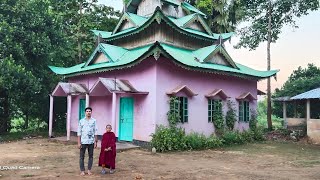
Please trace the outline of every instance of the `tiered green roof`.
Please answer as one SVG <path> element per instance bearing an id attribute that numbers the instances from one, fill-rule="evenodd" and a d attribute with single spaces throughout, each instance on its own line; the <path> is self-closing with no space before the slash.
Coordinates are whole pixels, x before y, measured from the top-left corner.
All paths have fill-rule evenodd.
<path id="1" fill-rule="evenodd" d="M 102 63 L 94 64 L 91 65 L 92 58 L 90 58 L 87 62 L 68 68 L 49 66 L 52 71 L 57 74 L 69 76 L 74 76 L 82 74 L 87 74 L 106 71 L 114 70 L 132 66 L 142 61 L 157 51 L 166 57 L 172 59 L 177 64 L 185 68 L 219 74 L 223 74 L 247 78 L 257 79 L 257 80 L 266 78 L 274 75 L 278 72 L 277 70 L 269 71 L 258 71 L 237 63 L 235 63 L 231 60 L 227 61 L 232 65 L 228 66 L 206 62 L 205 60 L 210 54 L 219 53 L 223 54 L 224 56 L 228 56 L 222 45 L 213 45 L 196 50 L 192 50 L 176 47 L 174 46 L 156 42 L 155 44 L 132 49 L 127 49 L 107 44 L 100 44 L 91 57 L 95 56 L 99 51 L 111 59 L 111 61 Z M 111 54 L 116 54 L 117 56 L 110 57 Z"/>
<path id="2" fill-rule="evenodd" d="M 152 23 L 156 21 L 159 22 L 163 21 L 171 27 L 183 34 L 204 40 L 214 42 L 221 37 L 224 41 L 230 39 L 233 33 L 229 33 L 217 34 L 211 32 L 207 25 L 204 27 L 208 32 L 206 33 L 196 30 L 185 27 L 186 24 L 194 18 L 199 18 L 200 22 L 204 22 L 203 18 L 196 14 L 190 15 L 183 17 L 177 19 L 166 16 L 159 7 L 158 7 L 153 15 L 149 18 L 130 13 L 126 13 L 122 16 L 118 25 L 115 29 L 119 28 L 123 20 L 127 18 L 137 26 L 123 30 L 118 33 L 116 29 L 114 32 L 105 32 L 103 37 L 107 41 L 123 38 L 140 32 L 147 28 Z M 97 35 L 103 31 L 92 31 Z"/>
<path id="3" fill-rule="evenodd" d="M 130 49 L 108 44 L 100 43 L 86 62 L 68 68 L 48 66 L 54 73 L 70 77 L 80 75 L 121 69 L 130 67 L 135 65 L 152 55 L 156 57 L 160 54 L 167 58 L 172 60 L 176 64 L 186 69 L 233 76 L 258 80 L 270 77 L 276 75 L 277 70 L 267 71 L 258 71 L 234 62 L 225 49 L 222 44 L 223 41 L 230 39 L 233 33 L 218 34 L 212 33 L 210 29 L 204 21 L 203 16 L 199 10 L 187 3 L 174 0 L 161 0 L 173 5 L 180 5 L 191 14 L 180 18 L 167 17 L 158 6 L 152 16 L 148 17 L 144 17 L 130 12 L 131 6 L 128 6 L 128 12 L 124 13 L 113 32 L 109 32 L 96 30 L 91 30 L 94 34 L 103 38 L 105 42 L 111 41 L 129 36 L 143 31 L 154 22 L 161 23 L 165 23 L 177 31 L 185 35 L 212 42 L 213 45 L 194 50 L 187 49 L 159 42 L 141 47 Z M 204 32 L 188 28 L 189 24 L 195 20 L 199 21 L 206 31 Z M 210 58 L 219 53 L 225 61 L 225 65 L 210 62 Z M 94 63 L 95 59 L 101 52 L 107 58 L 106 62 Z M 119 30 L 126 19 L 133 24 L 133 27 L 120 31 Z M 130 5 L 138 5 L 141 0 L 131 0 Z M 216 44 L 218 40 L 221 44 Z"/>

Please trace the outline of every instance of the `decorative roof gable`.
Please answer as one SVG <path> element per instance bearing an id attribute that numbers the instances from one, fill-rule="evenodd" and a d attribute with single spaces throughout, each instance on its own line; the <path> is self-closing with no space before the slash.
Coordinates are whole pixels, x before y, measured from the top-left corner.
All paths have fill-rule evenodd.
<path id="1" fill-rule="evenodd" d="M 101 63 L 110 62 L 110 60 L 106 55 L 102 53 L 98 53 L 95 58 L 91 63 L 92 64 L 96 64 Z"/>
<path id="2" fill-rule="evenodd" d="M 140 16 L 139 16 L 135 14 L 125 12 L 120 19 L 117 25 L 112 33 L 113 34 L 120 32 L 124 30 L 129 29 L 133 27 L 138 27 L 144 23 L 147 19 L 147 18 Z"/>
<path id="3" fill-rule="evenodd" d="M 220 38 L 224 41 L 228 39 L 230 39 L 233 34 L 233 33 L 218 34 L 212 33 L 207 33 L 210 32 L 209 28 L 203 27 L 205 28 L 207 32 L 206 33 L 188 28 L 185 28 L 182 26 L 186 24 L 182 22 L 187 22 L 188 18 L 192 18 L 192 16 L 185 18 L 180 22 L 180 18 L 178 19 L 170 18 L 163 14 L 162 10 L 158 7 L 157 6 L 156 10 L 151 17 L 147 19 L 146 17 L 144 21 L 141 21 L 141 25 L 124 30 L 113 34 L 105 39 L 105 41 L 110 41 L 126 37 L 131 35 L 136 34 L 142 31 L 148 27 L 154 22 L 158 22 L 156 23 L 160 24 L 163 22 L 167 24 L 172 28 L 181 33 L 185 35 L 208 41 L 214 42 Z M 201 18 L 198 19 L 203 22 L 205 21 L 200 20 Z M 120 26 L 120 22 L 117 27 Z M 134 15 L 137 16 L 139 15 Z M 193 15 L 196 16 L 198 15 Z"/>
<path id="4" fill-rule="evenodd" d="M 100 43 L 95 50 L 91 55 L 87 61 L 84 66 L 89 66 L 87 65 L 95 64 L 103 62 L 114 62 L 118 61 L 121 56 L 122 56 L 129 51 L 128 50 L 124 48 L 107 44 Z"/>
<path id="5" fill-rule="evenodd" d="M 126 7 L 126 11 L 132 13 L 136 13 L 138 8 L 139 7 L 141 2 L 143 1 L 141 0 L 131 0 L 127 3 Z M 164 3 L 177 7 L 181 5 L 181 0 L 160 0 L 160 3 Z M 160 7 L 160 4 L 156 4 L 159 5 Z M 155 3 L 154 1 L 153 3 Z"/>
<path id="6" fill-rule="evenodd" d="M 179 18 L 175 19 L 176 18 L 170 18 L 171 22 L 172 21 L 180 27 L 183 28 L 193 29 L 194 30 L 201 31 L 210 35 L 214 35 L 213 34 L 211 30 L 204 20 L 199 14 L 195 13 Z"/>
<path id="7" fill-rule="evenodd" d="M 230 66 L 238 69 L 237 65 L 234 62 L 222 45 L 214 45 L 202 48 L 201 48 L 192 52 L 195 54 L 195 57 L 199 62 L 204 63 L 213 63 Z"/>

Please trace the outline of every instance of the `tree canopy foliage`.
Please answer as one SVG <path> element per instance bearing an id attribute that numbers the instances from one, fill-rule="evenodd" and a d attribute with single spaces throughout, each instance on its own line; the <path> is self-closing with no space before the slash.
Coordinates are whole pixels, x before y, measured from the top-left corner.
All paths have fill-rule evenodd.
<path id="1" fill-rule="evenodd" d="M 318 67 L 313 64 L 308 64 L 307 68 L 298 67 L 298 69 L 294 70 L 288 79 L 280 89 L 276 89 L 274 94 L 272 95 L 275 97 L 282 97 L 287 96 L 291 97 L 302 93 L 320 87 L 320 68 Z M 280 117 L 282 116 L 282 104 L 280 103 L 275 103 L 274 110 L 274 114 L 275 114 Z M 316 104 L 320 105 L 320 101 L 312 103 L 315 108 Z M 305 110 L 304 105 L 300 113 L 304 114 Z M 293 116 L 289 112 L 294 112 L 289 110 L 288 112 L 289 116 Z M 311 115 L 316 116 L 314 112 L 312 111 Z M 303 105 L 306 103 L 302 101 Z M 319 109 L 316 110 L 319 112 Z M 320 113 L 316 113 L 316 114 L 320 114 Z M 288 109 L 290 108 L 289 106 Z"/>
<path id="2" fill-rule="evenodd" d="M 269 15 L 268 10 L 272 9 L 271 10 L 271 42 L 275 43 L 278 39 L 282 31 L 282 26 L 289 25 L 295 28 L 299 28 L 296 24 L 297 19 L 304 15 L 309 15 L 310 11 L 314 11 L 319 9 L 319 0 L 260 0 L 242 0 L 241 5 L 246 10 L 244 14 L 244 20 L 249 24 L 239 30 L 240 37 L 240 41 L 237 47 L 244 47 L 253 50 L 257 48 L 261 42 L 264 42 L 268 40 L 268 25 Z"/>
<path id="3" fill-rule="evenodd" d="M 274 95 L 275 97 L 290 96 L 294 96 L 301 93 L 320 87 L 320 68 L 316 66 L 313 64 L 308 64 L 308 68 L 303 68 L 299 65 L 298 69 L 294 70 L 288 79 L 280 89 L 276 89 Z"/>
<path id="4" fill-rule="evenodd" d="M 14 118 L 23 118 L 25 121 L 24 127 L 28 128 L 29 120 L 35 120 L 40 122 L 48 120 L 48 111 L 49 107 L 48 95 L 56 84 L 60 79 L 49 71 L 48 65 L 67 66 L 74 65 L 86 59 L 94 47 L 95 42 L 93 34 L 89 31 L 92 29 L 109 30 L 113 29 L 120 14 L 112 8 L 107 6 L 98 4 L 97 0 L 86 1 L 70 0 L 66 1 L 50 0 L 2 0 L 0 7 L 0 68 L 1 72 L 0 77 L 0 133 L 10 131 L 10 121 Z"/>

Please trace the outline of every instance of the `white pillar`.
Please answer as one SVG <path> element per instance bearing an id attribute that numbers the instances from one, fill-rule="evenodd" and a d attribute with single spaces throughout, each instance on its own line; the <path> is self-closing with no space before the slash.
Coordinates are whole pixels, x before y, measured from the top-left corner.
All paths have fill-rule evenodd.
<path id="1" fill-rule="evenodd" d="M 89 107 L 89 102 L 90 98 L 89 100 L 89 94 L 86 94 L 86 107 Z"/>
<path id="2" fill-rule="evenodd" d="M 71 99 L 72 101 L 71 95 L 68 95 L 67 98 L 67 141 L 71 140 L 70 139 L 70 135 L 71 123 Z"/>
<path id="3" fill-rule="evenodd" d="M 50 103 L 49 118 L 49 138 L 53 137 L 52 136 L 52 131 L 53 117 L 53 96 L 52 95 L 48 95 L 50 96 Z"/>
<path id="4" fill-rule="evenodd" d="M 114 132 L 117 137 L 117 133 L 118 133 L 116 129 L 116 94 L 114 91 L 112 94 L 112 119 L 111 124 Z"/>
<path id="5" fill-rule="evenodd" d="M 310 120 L 310 99 L 307 99 L 306 108 L 306 119 L 307 121 Z"/>
<path id="6" fill-rule="evenodd" d="M 284 128 L 287 129 L 288 122 L 287 121 L 286 105 L 286 103 L 284 100 L 283 105 L 283 116 L 284 124 Z"/>

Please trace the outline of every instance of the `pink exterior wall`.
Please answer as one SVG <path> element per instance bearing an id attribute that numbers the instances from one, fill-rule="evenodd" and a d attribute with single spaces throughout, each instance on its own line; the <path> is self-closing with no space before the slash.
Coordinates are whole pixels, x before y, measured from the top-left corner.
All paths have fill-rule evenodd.
<path id="1" fill-rule="evenodd" d="M 192 71 L 184 69 L 165 58 L 161 57 L 157 62 L 157 116 L 157 124 L 168 124 L 166 112 L 167 113 L 169 109 L 168 101 L 170 97 L 165 94 L 180 85 L 187 85 L 192 91 L 199 95 L 188 98 L 188 123 L 181 124 L 181 127 L 184 127 L 187 133 L 192 132 L 197 132 L 209 135 L 215 131 L 212 123 L 208 123 L 208 101 L 205 95 L 211 92 L 215 89 L 222 89 L 230 98 L 229 99 L 235 102 L 235 107 L 238 115 L 238 102 L 234 99 L 245 92 L 251 92 L 253 96 L 257 97 L 257 82 L 255 81 L 238 78 L 234 77 L 218 75 L 210 73 L 204 73 L 197 71 Z M 242 130 L 248 128 L 248 123 L 240 122 L 241 123 L 236 123 L 235 128 Z M 256 109 L 256 101 L 250 101 L 250 109 Z M 225 100 L 223 106 L 224 115 L 227 110 L 227 105 Z M 177 95 L 186 96 L 183 92 Z"/>
<path id="2" fill-rule="evenodd" d="M 116 127 L 112 127 L 117 137 L 118 136 L 119 114 L 120 109 L 119 108 L 120 97 L 130 96 L 134 98 L 134 120 L 133 139 L 144 141 L 150 141 L 151 139 L 150 135 L 155 131 L 156 100 L 156 88 L 155 84 L 156 80 L 155 78 L 156 72 L 154 57 L 143 60 L 141 63 L 130 68 L 126 68 L 119 70 L 73 77 L 68 80 L 70 82 L 86 84 L 90 90 L 99 77 L 108 78 L 113 78 L 129 80 L 133 87 L 140 91 L 149 92 L 147 95 L 117 94 L 116 107 Z M 90 105 L 93 109 L 92 117 L 96 119 L 99 127 L 98 134 L 101 135 L 105 132 L 105 127 L 107 124 L 111 124 L 112 94 L 105 96 L 90 96 Z M 79 111 L 79 97 L 73 97 L 72 106 L 71 127 L 71 131 L 76 131 Z"/>
<path id="3" fill-rule="evenodd" d="M 188 123 L 180 125 L 186 129 L 186 132 L 197 132 L 209 135 L 215 131 L 212 123 L 208 123 L 208 102 L 205 96 L 207 94 L 215 89 L 222 89 L 229 96 L 231 100 L 235 102 L 235 108 L 238 112 L 238 102 L 234 99 L 245 92 L 251 92 L 256 98 L 257 92 L 257 82 L 234 77 L 230 77 L 196 71 L 190 71 L 182 68 L 176 65 L 169 60 L 162 57 L 156 61 L 153 57 L 149 57 L 133 67 L 119 70 L 73 77 L 68 80 L 70 82 L 86 84 L 90 90 L 99 77 L 108 78 L 113 78 L 129 80 L 132 85 L 139 91 L 150 92 L 146 95 L 117 94 L 116 104 L 116 126 L 112 129 L 118 137 L 119 115 L 119 107 L 120 97 L 129 96 L 134 97 L 134 122 L 133 139 L 144 141 L 151 141 L 150 135 L 154 133 L 156 125 L 162 124 L 167 125 L 167 113 L 169 109 L 168 103 L 169 97 L 166 92 L 170 91 L 180 85 L 186 85 L 194 92 L 198 95 L 188 99 L 188 104 L 189 116 Z M 106 124 L 111 124 L 112 112 L 112 94 L 105 96 L 90 96 L 90 105 L 93 109 L 93 117 L 98 121 L 98 134 L 101 135 L 104 133 Z M 73 95 L 72 100 L 71 131 L 77 131 L 79 111 L 79 97 Z M 236 129 L 242 130 L 248 128 L 248 123 L 236 123 Z M 256 100 L 250 103 L 250 109 L 256 109 Z M 180 92 L 178 95 L 185 96 L 184 92 Z M 225 114 L 226 108 L 226 101 L 223 108 Z M 80 97 L 85 99 L 85 96 Z"/>

